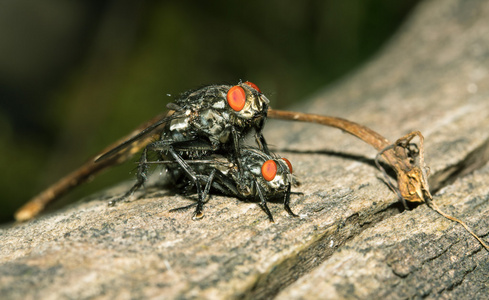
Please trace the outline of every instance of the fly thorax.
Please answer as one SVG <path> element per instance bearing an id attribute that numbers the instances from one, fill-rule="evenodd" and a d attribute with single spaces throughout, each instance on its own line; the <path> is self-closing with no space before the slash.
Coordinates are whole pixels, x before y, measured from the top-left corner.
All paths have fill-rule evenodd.
<path id="1" fill-rule="evenodd" d="M 229 133 L 224 132 L 227 124 L 228 123 L 226 119 L 218 110 L 214 109 L 206 109 L 199 112 L 198 121 L 194 122 L 193 126 L 197 132 L 203 133 L 211 139 L 211 142 L 215 143 L 219 141 L 222 135 L 228 135 Z"/>

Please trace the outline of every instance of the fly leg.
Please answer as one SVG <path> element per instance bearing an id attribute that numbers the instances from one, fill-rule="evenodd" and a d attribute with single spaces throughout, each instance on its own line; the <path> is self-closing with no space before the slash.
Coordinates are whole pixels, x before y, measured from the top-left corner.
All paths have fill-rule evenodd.
<path id="1" fill-rule="evenodd" d="M 205 199 L 209 193 L 216 173 L 216 169 L 213 169 L 210 174 L 203 193 L 203 199 Z M 199 208 L 199 206 L 197 206 L 196 213 L 197 215 L 197 211 Z M 203 206 L 202 205 L 200 208 L 201 211 L 203 208 Z M 201 204 L 203 205 L 203 203 Z"/>
<path id="2" fill-rule="evenodd" d="M 298 215 L 292 212 L 292 211 L 289 205 L 290 199 L 291 189 L 291 185 L 289 184 L 285 195 L 284 204 L 284 208 L 289 214 L 290 215 L 294 217 L 298 217 Z"/>
<path id="3" fill-rule="evenodd" d="M 186 175 L 192 182 L 195 186 L 197 191 L 198 197 L 197 207 L 194 215 L 192 219 L 200 219 L 204 216 L 202 211 L 204 202 L 204 197 L 207 196 L 203 194 L 200 182 L 198 176 L 195 172 L 190 166 L 175 150 L 172 144 L 167 141 L 158 141 L 154 142 L 147 146 L 148 149 L 155 151 L 168 151 L 175 161 L 177 163 L 178 163 L 183 170 Z"/>
<path id="4" fill-rule="evenodd" d="M 257 132 L 256 131 L 255 138 L 256 142 L 259 147 L 259 149 L 266 153 L 266 154 L 270 155 L 270 152 L 264 137 L 261 131 L 261 130 Z"/>
<path id="5" fill-rule="evenodd" d="M 255 184 L 260 200 L 260 204 L 259 202 L 260 207 L 264 210 L 268 217 L 270 221 L 270 222 L 274 222 L 273 216 L 272 215 L 266 204 L 266 201 L 264 197 L 260 187 L 258 183 L 255 180 Z"/>
<path id="6" fill-rule="evenodd" d="M 241 154 L 240 149 L 240 138 L 239 134 L 234 127 L 231 127 L 231 132 L 233 139 L 233 144 L 234 148 L 233 151 L 233 155 L 238 167 L 238 170 L 240 178 L 244 178 L 244 174 L 243 167 L 240 154 Z M 237 182 L 236 185 L 237 183 L 238 190 L 242 190 L 246 188 L 245 187 L 242 182 Z"/>
<path id="7" fill-rule="evenodd" d="M 198 178 L 201 178 L 201 180 L 207 180 L 206 186 L 203 192 L 203 194 L 202 198 L 205 199 L 209 193 L 211 187 L 216 173 L 217 172 L 214 168 L 209 176 L 203 175 L 197 175 Z M 182 210 L 185 210 L 191 207 L 196 206 L 196 210 L 194 215 L 202 214 L 203 206 L 203 202 L 198 201 L 200 202 L 190 204 L 190 205 L 185 206 L 172 209 L 168 212 L 174 212 Z"/>
<path id="8" fill-rule="evenodd" d="M 116 203 L 126 199 L 133 195 L 135 191 L 139 189 L 147 180 L 148 165 L 147 162 L 147 150 L 148 148 L 146 147 L 141 155 L 140 160 L 138 166 L 137 178 L 137 182 L 131 187 L 131 189 L 122 196 L 113 200 L 109 201 L 108 205 L 113 207 Z"/>
<path id="9" fill-rule="evenodd" d="M 266 153 L 267 155 L 271 155 L 262 132 L 264 128 L 266 120 L 267 114 L 267 112 L 265 112 L 260 122 L 256 127 L 255 125 L 255 139 L 259 149 Z"/>
<path id="10" fill-rule="evenodd" d="M 241 178 L 243 175 L 243 170 L 242 163 L 240 155 L 240 138 L 239 134 L 234 127 L 231 126 L 231 133 L 233 140 L 233 147 L 234 145 L 233 153 L 234 151 L 233 155 L 238 166 L 238 170 L 240 174 Z"/>

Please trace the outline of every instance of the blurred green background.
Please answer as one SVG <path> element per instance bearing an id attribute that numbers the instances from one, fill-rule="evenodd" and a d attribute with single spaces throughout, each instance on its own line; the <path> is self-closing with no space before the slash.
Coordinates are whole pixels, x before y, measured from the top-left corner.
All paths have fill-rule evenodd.
<path id="1" fill-rule="evenodd" d="M 0 143 L 0 161 L 2 168 L 0 184 L 0 222 L 12 221 L 13 212 L 31 197 L 83 163 L 90 157 L 143 122 L 165 110 L 166 103 L 183 91 L 214 83 L 236 83 L 241 79 L 255 82 L 268 97 L 275 108 L 283 108 L 302 99 L 352 70 L 373 55 L 396 31 L 419 0 L 361 0 L 339 1 L 335 0 L 209 1 L 157 1 L 49 0 L 39 1 L 0 1 Z M 64 202 L 86 195 L 134 175 L 134 164 L 126 163 L 107 172 L 65 197 Z"/>

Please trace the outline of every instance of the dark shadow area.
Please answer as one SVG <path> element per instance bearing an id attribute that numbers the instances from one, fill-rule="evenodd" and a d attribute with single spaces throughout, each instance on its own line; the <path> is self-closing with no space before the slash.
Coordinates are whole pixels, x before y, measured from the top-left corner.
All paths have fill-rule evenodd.
<path id="1" fill-rule="evenodd" d="M 351 154 L 335 151 L 329 150 L 309 151 L 305 151 L 285 149 L 280 149 L 275 152 L 281 152 L 299 154 L 304 155 L 317 154 L 331 156 L 359 162 L 370 166 L 377 169 L 374 159 L 371 159 L 361 155 Z M 381 164 L 385 169 L 390 177 L 395 178 L 395 172 L 387 165 L 381 162 Z"/>
<path id="2" fill-rule="evenodd" d="M 313 151 L 304 151 L 285 149 L 280 149 L 276 151 L 278 152 L 291 153 L 304 155 L 317 154 L 332 156 L 340 158 L 354 161 L 363 163 L 378 170 L 378 169 L 375 163 L 375 159 L 371 159 L 364 156 L 354 154 L 350 154 L 336 151 L 329 150 Z M 388 165 L 382 162 L 379 163 L 384 169 L 391 182 L 394 186 L 398 186 L 396 181 L 397 176 L 394 170 Z M 418 203 L 410 202 L 406 202 L 408 209 L 413 209 L 424 203 Z M 400 198 L 395 206 L 399 208 L 399 212 L 406 210 Z M 378 179 L 384 183 L 389 188 L 389 184 L 385 181 L 387 180 L 383 176 L 378 176 Z M 395 193 L 394 191 L 391 192 Z"/>

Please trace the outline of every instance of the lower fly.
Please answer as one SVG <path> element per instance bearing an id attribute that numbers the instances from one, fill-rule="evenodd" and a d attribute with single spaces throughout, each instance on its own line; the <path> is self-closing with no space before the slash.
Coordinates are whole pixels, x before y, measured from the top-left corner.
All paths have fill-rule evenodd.
<path id="1" fill-rule="evenodd" d="M 212 154 L 193 159 L 186 159 L 184 165 L 177 163 L 173 160 L 160 160 L 152 162 L 147 162 L 143 168 L 147 168 L 148 164 L 165 164 L 171 181 L 182 191 L 201 191 L 202 196 L 197 198 L 197 202 L 190 205 L 170 210 L 177 211 L 195 207 L 193 219 L 200 219 L 204 216 L 203 207 L 210 192 L 216 192 L 224 195 L 236 197 L 243 200 L 257 202 L 266 214 L 269 220 L 273 222 L 273 217 L 267 205 L 267 200 L 274 199 L 279 199 L 283 200 L 284 209 L 292 216 L 297 217 L 290 207 L 291 186 L 297 183 L 292 174 L 292 165 L 287 159 L 275 157 L 255 148 L 245 148 L 240 150 L 240 156 L 242 160 L 242 172 L 240 172 L 233 158 L 222 154 Z M 189 178 L 189 168 L 194 178 Z"/>

